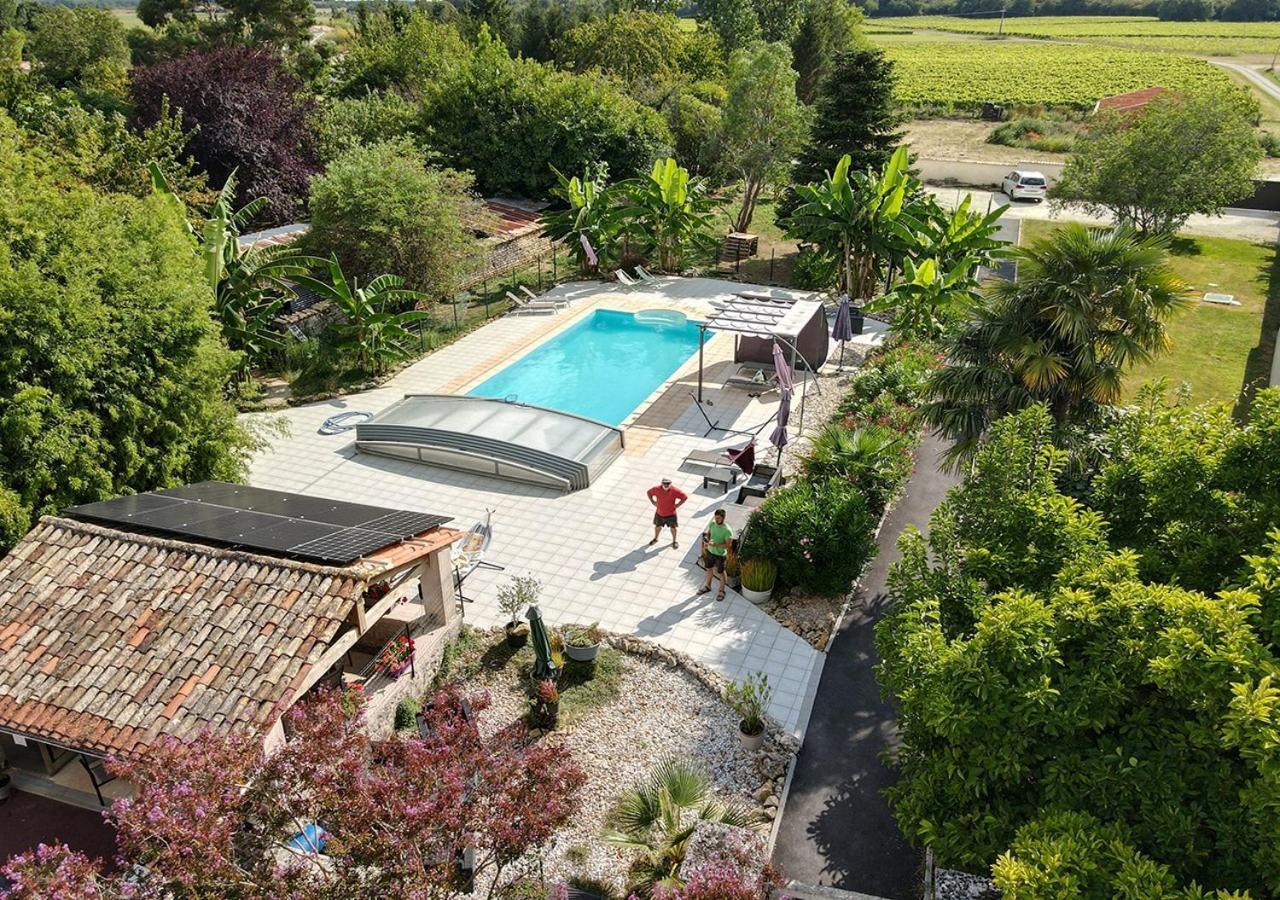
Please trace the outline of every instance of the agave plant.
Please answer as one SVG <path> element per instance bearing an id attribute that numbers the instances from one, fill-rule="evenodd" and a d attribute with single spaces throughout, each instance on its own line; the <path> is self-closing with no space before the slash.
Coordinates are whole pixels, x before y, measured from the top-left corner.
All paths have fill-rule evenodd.
<path id="1" fill-rule="evenodd" d="M 171 188 L 158 166 L 153 162 L 149 166 L 153 189 L 177 208 L 186 219 L 188 230 L 197 238 L 204 277 L 214 297 L 214 313 L 228 346 L 245 352 L 247 363 L 282 345 L 282 338 L 272 327 L 272 320 L 283 304 L 287 287 L 286 280 L 324 264 L 322 260 L 299 253 L 287 245 L 271 245 L 242 249 L 238 237 L 268 201 L 264 198 L 254 199 L 236 211 L 234 207 L 236 184 L 234 169 L 216 196 L 202 227 L 196 228 L 181 200 Z"/>
<path id="2" fill-rule="evenodd" d="M 574 256 L 581 273 L 587 275 L 597 270 L 616 233 L 618 224 L 611 191 L 607 184 L 607 168 L 603 165 L 588 167 L 581 179 L 576 176 L 568 178 L 553 168 L 559 183 L 551 193 L 565 203 L 565 208 L 545 213 L 539 220 L 545 236 L 552 240 L 565 242 Z M 591 257 L 592 252 L 597 256 L 594 262 Z"/>
<path id="3" fill-rule="evenodd" d="M 621 796 L 611 814 L 612 829 L 606 832 L 605 839 L 613 845 L 639 851 L 640 855 L 631 868 L 632 889 L 639 897 L 651 897 L 656 886 L 675 888 L 684 886 L 677 875 L 690 838 L 699 822 L 707 821 L 740 827 L 754 827 L 759 822 L 751 811 L 741 805 L 721 802 L 712 795 L 710 778 L 702 767 L 686 759 L 668 757 L 657 764 L 644 782 L 631 788 Z"/>
<path id="4" fill-rule="evenodd" d="M 619 210 L 621 225 L 632 247 L 657 263 L 659 269 L 666 272 L 679 272 L 684 262 L 695 253 L 712 251 L 719 239 L 714 213 L 723 203 L 711 194 L 709 183 L 703 178 L 693 176 L 673 158 L 656 162 L 649 176 L 622 182 L 618 186 L 626 198 Z"/>
<path id="5" fill-rule="evenodd" d="M 427 298 L 424 294 L 403 288 L 404 279 L 394 275 L 380 275 L 362 287 L 354 279 L 348 280 L 334 255 L 328 262 L 329 282 L 301 274 L 294 280 L 324 298 L 332 300 L 342 313 L 345 320 L 332 326 L 339 345 L 353 352 L 357 367 L 373 375 L 383 372 L 391 361 L 404 355 L 413 337 L 407 326 L 413 322 L 428 318 L 430 313 L 413 309 L 412 305 Z"/>
<path id="6" fill-rule="evenodd" d="M 846 154 L 826 181 L 795 187 L 800 202 L 787 224 L 787 235 L 835 251 L 841 258 L 843 288 L 853 298 L 868 299 L 874 294 L 882 267 L 899 265 L 903 259 L 916 254 L 921 247 L 930 209 L 917 181 L 909 175 L 907 148 L 900 147 L 878 175 L 870 172 L 850 172 L 851 157 Z"/>

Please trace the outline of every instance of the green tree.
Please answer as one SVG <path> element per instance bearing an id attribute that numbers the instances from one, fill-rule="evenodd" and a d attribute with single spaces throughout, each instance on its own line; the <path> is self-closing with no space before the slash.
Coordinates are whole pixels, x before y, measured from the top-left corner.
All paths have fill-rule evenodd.
<path id="1" fill-rule="evenodd" d="M 554 58 L 563 67 L 579 74 L 595 68 L 615 76 L 631 86 L 680 77 L 680 54 L 685 42 L 685 33 L 674 16 L 638 11 L 617 13 L 585 22 L 562 36 L 554 45 Z"/>
<path id="2" fill-rule="evenodd" d="M 407 326 L 430 317 L 430 313 L 414 309 L 414 305 L 429 299 L 424 295 L 404 288 L 404 279 L 393 275 L 380 275 L 362 286 L 354 279 L 348 280 L 336 258 L 330 258 L 328 281 L 309 276 L 297 276 L 297 283 L 333 302 L 342 315 L 342 319 L 328 326 L 339 349 L 352 352 L 356 366 L 362 371 L 374 375 L 384 372 L 390 363 L 406 355 L 415 337 Z"/>
<path id="3" fill-rule="evenodd" d="M 807 104 L 815 102 L 820 86 L 831 74 L 834 62 L 841 54 L 854 48 L 860 41 L 862 12 L 848 0 L 810 0 L 803 7 L 804 13 L 792 45 L 794 65 L 798 73 L 797 93 L 801 101 Z"/>
<path id="4" fill-rule="evenodd" d="M 1077 144 L 1050 196 L 1057 200 L 1081 202 L 1091 214 L 1111 214 L 1117 222 L 1145 232 L 1170 233 L 1177 231 L 1192 213 L 1216 215 L 1226 206 L 1253 193 L 1252 177 L 1263 155 L 1253 125 L 1258 115 L 1258 104 L 1249 94 L 1232 90 L 1183 96 L 1163 95 L 1137 113 L 1104 115 Z"/>
<path id="5" fill-rule="evenodd" d="M 254 45 L 266 44 L 277 48 L 294 47 L 309 41 L 309 28 L 315 23 L 315 7 L 312 0 L 219 0 L 219 5 L 226 9 L 232 25 Z"/>
<path id="6" fill-rule="evenodd" d="M 1273 476 L 1280 466 L 1280 389 L 1260 391 L 1245 423 L 1236 422 L 1226 404 L 1194 407 L 1182 402 L 1169 404 L 1154 387 L 1144 390 L 1127 413 L 1109 424 L 1097 440 L 1100 462 L 1090 484 L 1089 502 L 1112 523 L 1114 543 L 1137 552 L 1143 577 L 1212 592 L 1239 581 L 1243 555 L 1263 553 L 1269 532 L 1280 525 L 1280 489 Z"/>
<path id="7" fill-rule="evenodd" d="M 685 261 L 695 254 L 709 252 L 717 245 L 718 237 L 714 214 L 720 205 L 704 179 L 693 177 L 671 157 L 654 163 L 650 175 L 624 182 L 617 186 L 626 200 L 620 208 L 621 229 L 628 242 L 629 249 L 655 261 L 661 271 L 679 273 Z"/>
<path id="8" fill-rule="evenodd" d="M 986 868 L 1011 846 L 1016 857 L 1019 830 L 1053 812 L 1078 812 L 1124 829 L 1133 849 L 1166 867 L 1181 884 L 1194 881 L 1210 889 L 1256 890 L 1261 897 L 1280 879 L 1280 859 L 1271 837 L 1280 826 L 1280 768 L 1275 765 L 1280 693 L 1272 684 L 1276 661 L 1253 627 L 1259 598 L 1245 589 L 1212 596 L 1142 580 L 1131 552 L 1104 553 L 1098 534 L 1106 524 L 1055 488 L 1055 472 L 1061 469 L 1062 452 L 1052 446 L 1054 422 L 1041 406 L 1001 420 L 961 491 L 933 518 L 927 543 L 917 532 L 902 539 L 902 561 L 891 570 L 889 612 L 876 627 L 880 682 L 899 712 L 900 746 L 894 753 L 900 781 L 888 793 L 901 829 L 911 840 L 927 843 L 941 864 L 970 870 Z M 1084 867 L 1104 869 L 1103 882 L 1086 879 L 1065 893 L 1026 896 L 1114 896 L 1092 887 L 1105 882 L 1105 849 Z"/>
<path id="9" fill-rule="evenodd" d="M 847 154 L 838 162 L 832 175 L 819 183 L 797 186 L 798 205 L 787 224 L 787 235 L 816 245 L 841 257 L 843 289 L 856 300 L 873 297 L 885 269 L 898 265 L 918 248 L 920 235 L 930 211 L 917 182 L 909 173 L 906 147 L 901 147 L 876 176 L 867 171 L 850 173 L 851 159 Z"/>
<path id="10" fill-rule="evenodd" d="M 586 170 L 580 179 L 577 175 L 567 178 L 557 171 L 559 185 L 551 192 L 564 206 L 544 213 L 540 220 L 545 235 L 552 240 L 563 242 L 573 255 L 581 274 L 588 275 L 599 270 L 602 264 L 615 249 L 613 243 L 618 230 L 619 220 L 618 211 L 612 200 L 614 194 L 607 185 L 606 172 L 598 168 Z M 587 251 L 589 245 L 598 260 L 593 264 Z"/>
<path id="11" fill-rule="evenodd" d="M 365 280 L 386 271 L 400 276 L 413 289 L 439 298 L 453 295 L 459 281 L 475 265 L 477 245 L 467 228 L 479 219 L 479 206 L 471 191 L 471 176 L 448 169 L 426 168 L 414 148 L 402 143 L 378 143 L 346 151 L 331 162 L 326 172 L 313 180 L 311 192 L 311 229 L 302 242 L 314 255 L 336 257 L 343 269 Z"/>
<path id="12" fill-rule="evenodd" d="M 723 111 L 720 105 L 704 99 L 706 93 L 682 86 L 670 92 L 660 108 L 672 136 L 672 144 L 675 157 L 683 162 L 693 174 L 711 177 L 722 173 L 723 143 L 720 138 L 723 125 Z"/>
<path id="13" fill-rule="evenodd" d="M 192 260 L 192 244 L 180 215 L 161 199 L 98 193 L 79 183 L 44 152 L 23 146 L 12 123 L 0 115 L 0 246 L 7 248 L 0 256 L 0 501 L 7 542 L 22 523 L 73 504 L 209 478 L 238 478 L 249 444 L 222 392 L 237 362 L 221 344 L 209 313 L 212 298 Z"/>
<path id="14" fill-rule="evenodd" d="M 892 97 L 895 80 L 891 63 L 878 48 L 867 47 L 840 53 L 831 62 L 831 71 L 820 84 L 814 105 L 813 126 L 793 169 L 792 180 L 795 185 L 817 182 L 827 177 L 844 155 L 851 156 L 853 171 L 878 170 L 885 165 L 901 141 L 900 116 Z M 793 195 L 783 205 L 784 213 L 793 210 L 799 199 Z"/>
<path id="15" fill-rule="evenodd" d="M 731 52 L 746 47 L 763 36 L 753 0 L 703 0 L 700 4 L 700 21 L 708 25 L 718 36 L 726 51 Z"/>
<path id="16" fill-rule="evenodd" d="M 806 9 L 806 3 L 795 0 L 754 0 L 754 7 L 759 25 L 762 39 L 768 42 L 779 42 L 790 43 L 796 36 Z"/>
<path id="17" fill-rule="evenodd" d="M 1164 241 L 1124 230 L 1090 229 L 1074 223 L 1014 254 L 1020 268 L 1018 281 L 993 281 L 983 301 L 975 306 L 970 319 L 947 342 L 948 364 L 933 374 L 925 416 L 953 445 L 948 454 L 954 462 L 968 458 L 993 422 L 1008 413 L 1039 402 L 1046 403 L 1064 441 L 1070 440 L 1073 429 L 1093 423 L 1101 410 L 1119 399 L 1124 375 L 1133 365 L 1149 360 L 1167 347 L 1166 322 L 1189 303 L 1186 286 L 1169 268 Z"/>
<path id="18" fill-rule="evenodd" d="M 370 91 L 363 96 L 331 99 L 316 112 L 316 151 L 322 162 L 328 164 L 343 153 L 356 147 L 400 139 L 421 140 L 417 127 L 418 109 L 415 103 L 396 90 Z"/>
<path id="19" fill-rule="evenodd" d="M 121 103 L 126 91 L 125 82 L 130 63 L 130 54 L 123 25 L 109 10 L 85 6 L 70 8 L 58 6 L 42 6 L 36 14 L 28 36 L 28 50 L 40 74 L 56 87 L 71 87 L 87 98 L 110 105 Z"/>
<path id="20" fill-rule="evenodd" d="M 736 52 L 731 60 L 728 102 L 724 111 L 722 131 L 722 160 L 742 179 L 744 192 L 742 205 L 734 225 L 735 231 L 746 232 L 749 228 L 761 193 L 783 175 L 803 141 L 808 127 L 807 117 L 796 96 L 796 73 L 791 67 L 790 50 L 782 43 L 761 44 Z"/>
<path id="21" fill-rule="evenodd" d="M 402 90 L 431 97 L 443 82 L 466 66 L 472 50 L 454 25 L 435 21 L 422 12 L 414 12 L 398 29 L 385 19 L 377 19 L 368 28 L 361 30 L 345 53 L 333 65 L 333 79 L 336 93 L 342 97 L 363 98 L 371 91 Z"/>

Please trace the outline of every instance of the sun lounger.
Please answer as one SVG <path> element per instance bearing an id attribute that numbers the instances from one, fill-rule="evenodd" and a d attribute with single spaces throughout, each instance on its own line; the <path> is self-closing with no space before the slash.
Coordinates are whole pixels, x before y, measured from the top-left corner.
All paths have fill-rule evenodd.
<path id="1" fill-rule="evenodd" d="M 530 301 L 538 303 L 551 303 L 555 304 L 557 308 L 567 308 L 570 304 L 570 300 L 566 298 L 555 298 L 544 295 L 540 296 L 536 294 L 526 286 L 522 284 L 518 288 Z"/>
<path id="2" fill-rule="evenodd" d="M 555 301 L 531 300 L 507 291 L 506 295 L 514 304 L 513 312 L 547 312 L 556 313 L 560 307 Z"/>
<path id="3" fill-rule="evenodd" d="M 730 465 L 732 460 L 728 453 L 729 447 L 710 450 L 696 450 L 689 452 L 683 460 L 682 465 L 688 464 L 706 467 L 716 467 Z"/>
<path id="4" fill-rule="evenodd" d="M 615 276 L 618 282 L 619 283 L 627 287 L 633 287 L 640 286 L 642 282 L 637 281 L 620 269 L 615 272 Z"/>
<path id="5" fill-rule="evenodd" d="M 642 281 L 652 282 L 658 280 L 657 277 L 648 272 L 645 268 L 636 264 L 635 269 L 636 273 Z"/>
<path id="6" fill-rule="evenodd" d="M 725 387 L 736 387 L 745 388 L 750 391 L 767 392 L 777 388 L 777 375 L 771 368 L 744 364 L 740 366 L 734 374 L 725 379 L 724 383 Z"/>

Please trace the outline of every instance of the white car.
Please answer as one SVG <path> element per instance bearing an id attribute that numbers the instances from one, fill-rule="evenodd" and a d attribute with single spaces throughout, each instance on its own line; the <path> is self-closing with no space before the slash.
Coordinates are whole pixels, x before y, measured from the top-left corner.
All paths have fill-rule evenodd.
<path id="1" fill-rule="evenodd" d="M 1011 200 L 1030 199 L 1040 203 L 1046 198 L 1047 182 L 1042 172 L 1026 170 L 1016 170 L 1003 177 L 1001 189 Z"/>

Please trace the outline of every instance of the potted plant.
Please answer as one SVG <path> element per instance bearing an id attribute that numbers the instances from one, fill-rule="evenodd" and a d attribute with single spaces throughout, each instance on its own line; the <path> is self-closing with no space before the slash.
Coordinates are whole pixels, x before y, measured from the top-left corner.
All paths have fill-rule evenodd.
<path id="1" fill-rule="evenodd" d="M 514 577 L 498 591 L 497 600 L 500 611 L 507 616 L 505 630 L 507 645 L 512 649 L 519 649 L 526 644 L 529 634 L 528 626 L 520 620 L 524 610 L 537 602 L 541 586 L 538 580 L 531 575 Z"/>
<path id="2" fill-rule="evenodd" d="M 725 574 L 727 583 L 730 588 L 737 590 L 740 588 L 741 582 L 740 578 L 741 568 L 740 560 L 735 553 L 729 551 L 725 564 Z"/>
<path id="3" fill-rule="evenodd" d="M 581 662 L 590 662 L 596 658 L 604 635 L 597 622 L 590 625 L 572 624 L 562 626 L 561 630 L 564 646 L 564 652 L 570 659 Z"/>
<path id="4" fill-rule="evenodd" d="M 762 744 L 765 736 L 765 714 L 771 695 L 767 675 L 759 671 L 748 676 L 740 682 L 731 682 L 726 689 L 726 699 L 729 704 L 740 717 L 739 736 L 744 748 L 749 751 L 758 750 Z"/>
<path id="5" fill-rule="evenodd" d="M 394 678 L 398 678 L 411 667 L 415 646 L 413 639 L 408 635 L 402 633 L 385 646 L 374 665 L 377 670 Z"/>
<path id="6" fill-rule="evenodd" d="M 537 682 L 535 686 L 535 693 L 531 718 L 533 726 L 550 730 L 554 728 L 558 720 L 559 694 L 556 684 L 550 679 L 544 679 Z"/>
<path id="7" fill-rule="evenodd" d="M 777 571 L 776 564 L 769 560 L 759 559 L 743 560 L 740 565 L 741 594 L 755 604 L 761 604 L 769 600 L 776 581 Z"/>

